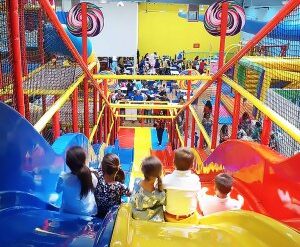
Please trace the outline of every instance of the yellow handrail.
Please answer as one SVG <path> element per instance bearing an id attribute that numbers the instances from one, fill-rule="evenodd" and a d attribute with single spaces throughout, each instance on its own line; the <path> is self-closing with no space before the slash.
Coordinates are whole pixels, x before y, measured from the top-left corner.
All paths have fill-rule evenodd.
<path id="1" fill-rule="evenodd" d="M 196 112 L 192 105 L 190 105 L 189 108 L 195 120 L 195 121 L 199 128 L 201 133 L 202 133 L 205 140 L 210 150 L 211 148 L 211 142 L 210 138 L 201 122 L 200 121 Z"/>
<path id="2" fill-rule="evenodd" d="M 105 106 L 105 102 L 103 102 L 102 106 L 102 110 L 100 112 L 98 116 L 97 121 L 92 130 L 89 138 L 89 140 L 91 143 L 98 127 L 100 120 L 106 105 Z"/>
<path id="3" fill-rule="evenodd" d="M 287 133 L 295 140 L 300 143 L 300 130 L 295 126 L 282 117 L 277 113 L 267 106 L 262 102 L 242 87 L 232 80 L 226 76 L 223 75 L 222 80 L 238 92 L 250 102 L 260 111 L 269 118 L 277 125 L 281 128 Z"/>
<path id="4" fill-rule="evenodd" d="M 178 136 L 180 142 L 182 147 L 184 147 L 184 141 L 179 130 L 178 124 L 176 124 L 176 128 Z"/>
<path id="5" fill-rule="evenodd" d="M 114 123 L 114 121 L 112 121 L 112 123 L 110 127 L 108 137 L 107 135 L 107 140 L 106 141 L 107 145 L 109 145 L 109 141 L 110 139 L 111 133 Z"/>
<path id="6" fill-rule="evenodd" d="M 44 113 L 44 114 L 34 126 L 35 130 L 40 133 L 45 127 L 46 125 L 51 119 L 58 110 L 60 110 L 65 103 L 69 98 L 70 96 L 74 91 L 80 84 L 84 79 L 85 78 L 85 74 L 83 74 L 64 92 L 66 93 L 62 94 L 60 98 L 50 107 L 48 111 Z M 90 70 L 93 69 L 96 64 L 97 63 L 91 63 L 88 67 Z"/>
<path id="7" fill-rule="evenodd" d="M 181 105 L 174 104 L 164 105 L 153 105 L 135 104 L 111 104 L 109 105 L 113 108 L 131 109 L 167 109 L 172 109 L 176 108 L 179 109 L 183 106 Z"/>
<path id="8" fill-rule="evenodd" d="M 142 118 L 157 119 L 172 119 L 175 117 L 173 116 L 174 117 L 170 116 L 165 116 L 161 115 L 163 116 L 157 115 L 140 115 L 134 114 L 136 115 L 126 114 L 119 114 L 115 116 L 119 117 L 123 117 L 121 118 L 125 117 L 126 119 L 126 117 L 133 118 Z"/>
<path id="9" fill-rule="evenodd" d="M 199 75 L 195 76 L 187 75 L 122 75 L 124 74 L 120 75 L 109 74 L 105 75 L 99 74 L 97 74 L 92 77 L 97 80 L 104 79 L 132 80 L 152 80 L 150 81 L 163 80 L 168 81 L 189 80 L 193 81 L 198 80 L 207 81 L 211 79 L 211 76 L 205 75 Z"/>

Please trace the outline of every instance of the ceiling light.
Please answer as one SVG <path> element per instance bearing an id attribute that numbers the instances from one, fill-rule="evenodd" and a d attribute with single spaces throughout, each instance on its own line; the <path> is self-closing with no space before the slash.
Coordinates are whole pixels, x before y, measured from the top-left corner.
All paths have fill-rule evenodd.
<path id="1" fill-rule="evenodd" d="M 121 1 L 120 0 L 117 4 L 118 7 L 124 7 L 124 3 Z"/>

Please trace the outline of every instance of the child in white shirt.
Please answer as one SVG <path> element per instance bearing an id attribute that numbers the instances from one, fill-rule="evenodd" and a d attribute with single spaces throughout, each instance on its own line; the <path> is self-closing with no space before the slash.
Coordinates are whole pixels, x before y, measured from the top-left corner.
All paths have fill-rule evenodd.
<path id="1" fill-rule="evenodd" d="M 200 181 L 197 175 L 192 173 L 191 169 L 194 161 L 194 156 L 190 148 L 180 148 L 175 151 L 174 163 L 176 168 L 171 174 L 165 176 L 162 181 L 163 183 L 163 187 L 166 191 L 166 199 L 165 216 L 165 220 L 171 222 L 189 223 L 198 224 L 200 217 L 197 211 L 198 201 L 198 196 L 200 195 L 201 187 Z"/>
<path id="2" fill-rule="evenodd" d="M 206 194 L 207 190 L 207 188 L 203 188 L 202 191 L 204 194 L 200 199 L 200 206 L 204 215 L 208 215 L 216 212 L 228 210 L 236 210 L 241 209 L 242 205 L 243 207 L 244 200 L 242 196 L 238 195 L 238 200 L 237 200 L 230 198 L 230 193 L 232 189 L 233 181 L 232 177 L 230 175 L 223 173 L 219 173 L 215 178 L 215 194 L 216 195 L 212 196 Z"/>

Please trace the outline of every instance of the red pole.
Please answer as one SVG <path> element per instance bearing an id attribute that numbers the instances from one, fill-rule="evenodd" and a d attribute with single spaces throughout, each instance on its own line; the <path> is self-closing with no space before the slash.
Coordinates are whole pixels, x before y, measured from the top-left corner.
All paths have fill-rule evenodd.
<path id="1" fill-rule="evenodd" d="M 193 116 L 192 118 L 192 123 L 191 138 L 191 147 L 195 147 L 196 148 L 194 144 L 195 136 L 195 120 Z"/>
<path id="2" fill-rule="evenodd" d="M 75 133 L 79 132 L 78 123 L 78 88 L 76 88 L 73 93 L 72 100 L 72 124 L 73 132 Z"/>
<path id="3" fill-rule="evenodd" d="M 87 65 L 87 3 L 83 2 L 82 4 L 81 2 L 82 14 L 82 57 L 85 64 Z M 89 89 L 87 77 L 85 77 L 83 82 L 84 86 L 84 132 L 85 136 L 89 138 Z"/>
<path id="4" fill-rule="evenodd" d="M 97 112 L 98 103 L 97 105 L 98 101 L 98 93 L 96 89 L 97 88 L 93 88 L 93 121 L 95 126 L 97 123 L 97 116 L 98 110 Z M 97 143 L 98 138 L 96 133 L 94 136 L 94 143 Z"/>
<path id="5" fill-rule="evenodd" d="M 24 95 L 22 84 L 22 65 L 21 54 L 20 49 L 21 51 L 20 36 L 19 24 L 18 5 L 18 0 L 9 0 L 11 1 L 7 1 L 9 7 L 10 35 L 10 41 L 12 50 L 13 60 L 13 72 L 12 76 L 14 80 L 14 93 L 16 96 L 17 111 L 23 116 L 25 116 Z"/>
<path id="6" fill-rule="evenodd" d="M 57 111 L 53 116 L 52 120 L 53 128 L 53 135 L 55 141 L 60 135 L 60 118 L 59 111 Z M 57 99 L 57 96 L 54 96 L 54 103 Z"/>
<path id="7" fill-rule="evenodd" d="M 240 93 L 236 92 L 235 92 L 234 109 L 233 115 L 232 132 L 231 139 L 237 139 L 237 135 L 239 122 L 240 110 L 241 97 Z"/>
<path id="8" fill-rule="evenodd" d="M 270 138 L 272 127 L 272 122 L 266 115 L 263 122 L 263 127 L 261 137 L 261 144 L 265 145 L 269 145 Z"/>
<path id="9" fill-rule="evenodd" d="M 100 119 L 98 129 L 99 127 L 98 131 L 99 139 L 99 143 L 102 143 L 103 138 L 102 140 L 103 131 L 102 122 L 103 117 L 101 115 Z M 99 93 L 99 112 L 103 111 L 102 110 L 102 97 Z"/>
<path id="10" fill-rule="evenodd" d="M 189 119 L 189 110 L 187 107 L 186 112 L 185 126 L 184 135 L 184 145 L 186 148 L 188 140 L 188 135 Z M 191 82 L 189 79 L 188 83 L 187 92 L 187 101 L 191 100 L 190 99 L 191 91 Z M 189 75 L 191 74 L 189 71 Z"/>
<path id="11" fill-rule="evenodd" d="M 202 133 L 200 130 L 199 143 L 199 149 L 203 149 L 204 142 L 204 138 Z"/>
<path id="12" fill-rule="evenodd" d="M 259 43 L 259 41 L 272 31 L 276 26 L 280 22 L 292 11 L 299 5 L 300 0 L 296 0 L 294 1 L 288 1 L 280 10 L 274 17 L 274 18 L 265 25 L 247 44 L 233 57 L 220 69 L 213 75 L 211 80 L 206 83 L 193 97 L 190 101 L 186 102 L 183 107 L 179 110 L 177 116 L 188 107 L 188 105 L 202 94 L 217 78 L 221 76 L 246 54 L 246 53 Z"/>
<path id="13" fill-rule="evenodd" d="M 26 46 L 25 27 L 24 8 L 23 9 L 24 4 L 24 0 L 20 0 L 20 5 L 23 6 L 19 8 L 19 15 L 20 19 L 19 23 L 20 33 L 21 55 L 22 63 L 22 67 L 23 75 L 27 76 L 28 74 L 28 68 L 27 59 Z M 25 112 L 25 116 L 28 121 L 30 121 L 30 114 L 29 97 L 26 93 L 24 96 Z"/>
<path id="14" fill-rule="evenodd" d="M 222 68 L 224 64 L 224 52 L 226 39 L 226 35 L 228 18 L 228 2 L 223 2 L 222 5 L 221 27 L 220 44 L 219 52 L 219 56 L 218 69 Z M 219 115 L 219 111 L 221 98 L 222 84 L 222 78 L 218 76 L 217 80 L 217 84 L 216 95 L 214 111 L 214 117 L 212 135 L 212 147 L 210 148 L 214 149 L 216 148 L 217 140 L 218 129 Z"/>

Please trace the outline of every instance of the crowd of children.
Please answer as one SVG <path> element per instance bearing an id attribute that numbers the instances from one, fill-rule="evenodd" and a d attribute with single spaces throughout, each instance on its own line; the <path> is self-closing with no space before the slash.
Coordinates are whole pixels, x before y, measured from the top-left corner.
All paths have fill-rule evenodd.
<path id="1" fill-rule="evenodd" d="M 66 163 L 70 170 L 70 172 L 61 175 L 57 184 L 57 193 L 62 192 L 62 202 L 61 211 L 80 215 L 104 217 L 113 206 L 121 205 L 121 196 L 131 196 L 130 203 L 132 206 L 132 218 L 140 220 L 146 220 L 158 222 L 166 221 L 197 224 L 201 216 L 197 209 L 199 205 L 203 215 L 207 215 L 219 211 L 235 209 L 240 209 L 243 204 L 243 200 L 240 195 L 238 200 L 232 199 L 229 195 L 232 188 L 232 177 L 223 173 L 216 176 L 215 181 L 215 196 L 206 195 L 207 188 L 201 189 L 201 183 L 199 177 L 191 171 L 194 161 L 194 155 L 189 148 L 180 148 L 175 151 L 174 160 L 175 169 L 172 173 L 162 177 L 162 163 L 158 158 L 151 156 L 146 158 L 142 161 L 141 168 L 144 178 L 135 180 L 134 188 L 132 194 L 124 183 L 124 173 L 121 168 L 120 161 L 117 155 L 113 154 L 106 154 L 103 158 L 101 165 L 98 171 L 91 171 L 86 164 L 87 160 L 84 150 L 80 147 L 73 147 L 68 150 L 66 157 Z"/>

